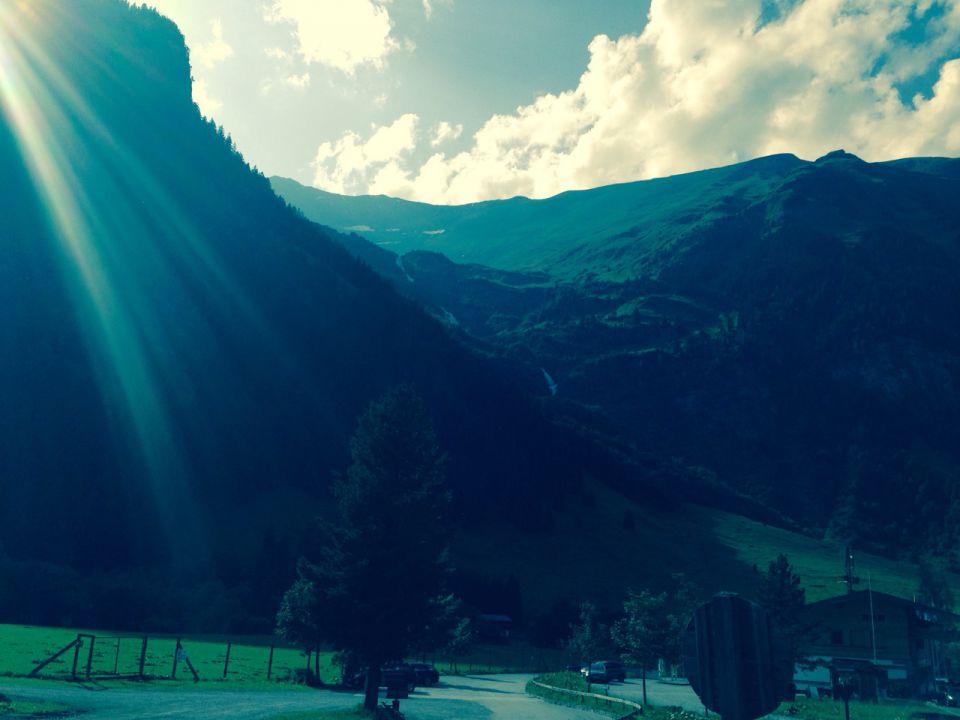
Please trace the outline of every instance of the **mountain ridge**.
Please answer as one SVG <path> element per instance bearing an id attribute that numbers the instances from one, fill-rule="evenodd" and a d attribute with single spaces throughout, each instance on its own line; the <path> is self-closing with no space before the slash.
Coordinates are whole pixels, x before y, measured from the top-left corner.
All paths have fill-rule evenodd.
<path id="1" fill-rule="evenodd" d="M 458 318 L 463 330 L 527 366 L 530 376 L 545 368 L 557 384 L 557 401 L 573 416 L 647 457 L 671 458 L 809 526 L 894 552 L 957 550 L 958 537 L 951 519 L 960 440 L 954 429 L 960 421 L 960 337 L 953 319 L 960 310 L 960 214 L 954 198 L 960 195 L 960 159 L 912 158 L 873 164 L 839 150 L 809 163 L 786 156 L 656 181 L 597 189 L 575 195 L 592 201 L 561 214 L 554 205 L 570 198 L 524 202 L 527 216 L 519 227 L 477 220 L 472 207 L 443 234 L 425 241 L 429 248 L 403 253 L 404 271 L 413 281 L 394 279 L 409 294 Z M 468 259 L 490 258 L 491 265 L 460 263 L 456 254 L 466 246 Z M 546 216 L 535 237 L 527 237 L 538 212 Z M 308 204 L 300 208 L 315 221 L 326 219 Z M 449 249 L 452 266 L 430 258 Z M 569 224 L 557 249 L 554 227 Z M 895 503 L 870 499 L 879 488 Z M 499 222 L 511 213 L 489 211 Z M 375 252 L 403 246 L 380 244 Z M 484 242 L 511 251 L 487 250 Z"/>

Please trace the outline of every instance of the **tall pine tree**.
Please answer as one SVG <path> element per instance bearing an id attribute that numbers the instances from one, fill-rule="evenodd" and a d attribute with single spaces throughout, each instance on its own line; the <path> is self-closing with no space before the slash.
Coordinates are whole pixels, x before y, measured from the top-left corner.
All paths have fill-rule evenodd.
<path id="1" fill-rule="evenodd" d="M 283 607 L 299 608 L 305 605 L 312 609 L 308 619 L 299 618 L 291 627 L 312 630 L 340 651 L 348 651 L 367 669 L 364 707 L 375 710 L 382 663 L 403 657 L 434 619 L 438 599 L 443 593 L 449 571 L 447 555 L 449 495 L 444 484 L 445 457 L 439 450 L 433 430 L 419 398 L 409 386 L 400 386 L 372 405 L 361 418 L 351 446 L 352 462 L 345 475 L 335 482 L 334 489 L 340 519 L 325 528 L 326 536 L 322 554 L 312 562 L 301 562 L 298 568 L 299 579 L 289 592 Z M 314 594 L 305 593 L 304 583 L 314 587 Z"/>
<path id="2" fill-rule="evenodd" d="M 801 585 L 801 580 L 790 563 L 788 557 L 781 553 L 769 565 L 762 577 L 759 593 L 760 605 L 767 611 L 781 639 L 784 643 L 791 663 L 795 663 L 800 654 L 804 640 L 812 629 L 804 624 L 803 615 L 805 604 L 805 591 Z"/>

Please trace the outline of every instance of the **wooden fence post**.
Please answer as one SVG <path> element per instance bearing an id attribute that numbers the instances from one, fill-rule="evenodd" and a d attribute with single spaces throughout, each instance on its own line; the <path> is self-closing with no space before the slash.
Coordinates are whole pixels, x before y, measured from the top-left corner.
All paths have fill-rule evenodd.
<path id="1" fill-rule="evenodd" d="M 142 641 L 141 650 L 139 662 L 139 675 L 142 680 L 144 676 L 146 654 L 147 650 L 148 638 L 147 636 L 143 636 Z"/>
<path id="2" fill-rule="evenodd" d="M 223 678 L 226 679 L 228 674 L 228 670 L 229 664 L 232 645 L 232 641 L 228 641 L 226 652 L 223 674 Z"/>
<path id="3" fill-rule="evenodd" d="M 76 641 L 74 656 L 72 668 L 72 678 L 76 679 L 77 675 L 77 669 L 78 661 L 79 657 L 80 647 L 82 643 L 81 635 L 78 633 Z"/>
<path id="4" fill-rule="evenodd" d="M 274 646 L 270 645 L 267 673 L 267 680 L 271 679 L 274 654 Z"/>
<path id="5" fill-rule="evenodd" d="M 117 639 L 116 649 L 115 662 L 114 675 L 118 674 L 119 663 L 119 659 L 121 646 L 121 639 L 119 636 Z"/>
<path id="6" fill-rule="evenodd" d="M 179 658 L 181 647 L 181 639 L 177 637 L 173 661 L 171 676 L 171 679 L 176 679 L 176 674 Z"/>
<path id="7" fill-rule="evenodd" d="M 94 648 L 95 644 L 95 636 L 90 635 L 92 636 L 88 636 L 89 640 L 89 644 L 88 657 L 86 669 L 86 677 L 88 680 L 91 676 L 92 665 Z"/>
<path id="8" fill-rule="evenodd" d="M 41 670 L 57 660 L 59 658 L 71 649 L 75 649 L 75 657 L 77 653 L 76 649 L 79 642 L 79 636 L 78 639 L 74 640 L 46 659 L 38 664 L 30 671 L 29 676 L 37 676 Z M 76 659 L 75 661 L 74 667 L 75 669 Z"/>
<path id="9" fill-rule="evenodd" d="M 197 671 L 193 665 L 188 655 L 184 651 L 184 661 L 193 676 L 195 683 L 200 681 L 199 675 Z"/>

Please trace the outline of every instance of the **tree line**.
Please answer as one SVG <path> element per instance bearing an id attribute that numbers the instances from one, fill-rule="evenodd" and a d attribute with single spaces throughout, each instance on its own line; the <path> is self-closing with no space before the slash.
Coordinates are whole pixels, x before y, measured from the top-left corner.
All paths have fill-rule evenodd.
<path id="1" fill-rule="evenodd" d="M 422 402 L 412 387 L 402 384 L 371 405 L 361 417 L 351 443 L 351 464 L 332 484 L 338 514 L 322 524 L 316 556 L 299 560 L 296 580 L 286 592 L 277 615 L 277 633 L 306 650 L 332 645 L 345 667 L 365 671 L 365 708 L 376 708 L 381 666 L 411 654 L 444 649 L 454 658 L 466 651 L 476 635 L 459 599 L 448 591 L 452 568 L 449 546 L 451 531 L 449 516 L 450 494 L 445 481 L 446 456 L 441 450 Z M 646 589 L 628 591 L 620 617 L 605 623 L 594 604 L 582 603 L 566 645 L 578 661 L 588 664 L 610 652 L 641 668 L 646 702 L 646 673 L 661 660 L 673 665 L 680 662 L 680 636 L 701 598 L 695 584 L 678 573 L 669 592 L 654 593 Z M 781 554 L 762 577 L 759 599 L 796 649 L 805 594 L 787 558 Z"/>

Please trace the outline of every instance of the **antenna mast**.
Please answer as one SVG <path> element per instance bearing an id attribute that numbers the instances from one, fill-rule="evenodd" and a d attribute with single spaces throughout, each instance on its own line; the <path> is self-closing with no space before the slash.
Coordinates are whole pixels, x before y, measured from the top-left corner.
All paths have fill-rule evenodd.
<path id="1" fill-rule="evenodd" d="M 854 586 L 860 583 L 861 579 L 855 575 L 855 566 L 854 555 L 851 546 L 847 545 L 844 552 L 844 575 L 839 579 L 847 585 L 847 592 L 851 594 L 854 590 Z"/>

